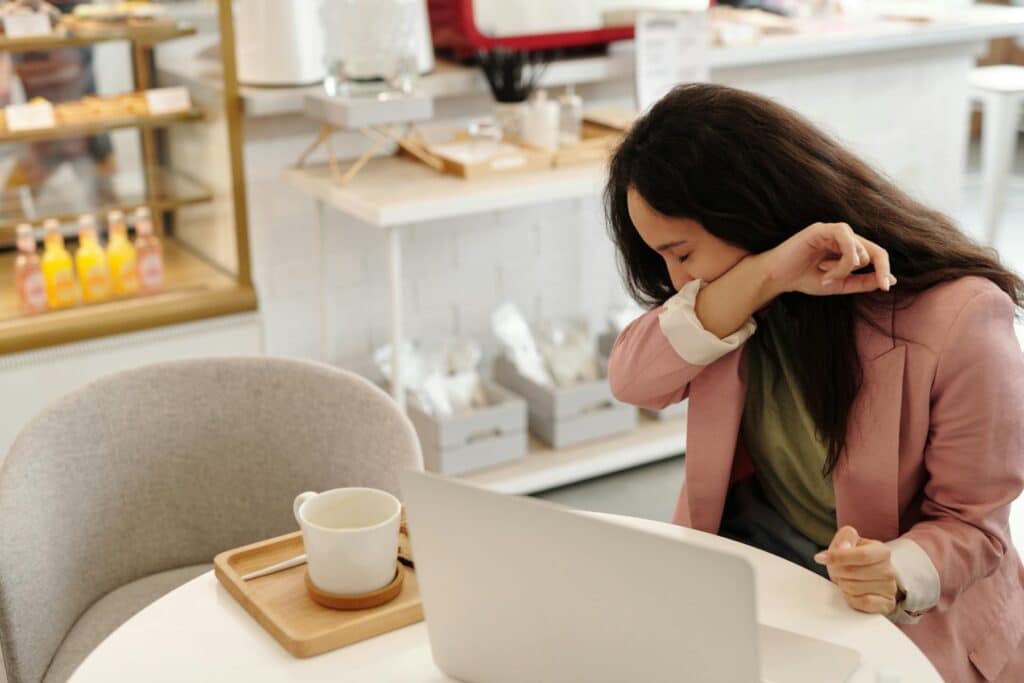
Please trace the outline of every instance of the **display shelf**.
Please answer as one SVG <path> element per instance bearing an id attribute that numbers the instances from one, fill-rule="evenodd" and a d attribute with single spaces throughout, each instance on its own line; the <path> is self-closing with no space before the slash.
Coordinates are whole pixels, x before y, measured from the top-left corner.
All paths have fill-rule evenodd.
<path id="1" fill-rule="evenodd" d="M 76 220 L 82 213 L 104 214 L 115 209 L 126 212 L 145 205 L 155 212 L 169 210 L 210 201 L 212 197 L 210 190 L 184 173 L 159 168 L 151 171 L 149 183 L 144 172 L 125 172 L 106 177 L 93 173 L 84 177 L 74 176 L 66 181 L 38 186 L 19 186 L 6 188 L 0 191 L 0 245 L 13 244 L 17 225 L 26 222 L 37 224 L 48 218 L 55 218 L 63 222 Z"/>
<path id="2" fill-rule="evenodd" d="M 563 449 L 553 449 L 531 438 L 530 451 L 526 458 L 504 465 L 463 475 L 462 480 L 499 492 L 514 494 L 531 494 L 679 455 L 684 451 L 686 439 L 686 418 L 657 420 L 641 415 L 637 429 L 628 433 Z"/>
<path id="3" fill-rule="evenodd" d="M 62 163 L 38 164 L 46 155 L 10 156 L 4 188 L 0 189 L 0 356 L 256 310 L 257 301 L 250 274 L 244 177 L 241 144 L 241 112 L 238 98 L 231 0 L 217 0 L 213 5 L 223 49 L 220 55 L 224 115 L 209 119 L 197 108 L 165 115 L 124 116 L 21 133 L 0 133 L 0 143 L 23 143 L 89 136 L 115 129 L 139 129 L 138 153 L 111 156 L 98 167 L 87 155 L 66 154 L 50 155 Z M 14 246 L 17 224 L 32 223 L 41 238 L 41 222 L 49 218 L 59 219 L 67 231 L 82 213 L 103 214 L 115 210 L 126 212 L 147 205 L 164 244 L 165 289 L 157 294 L 122 298 L 29 316 L 21 314 L 13 284 Z M 196 34 L 195 28 L 175 19 L 115 25 L 67 18 L 63 21 L 63 34 L 13 39 L 0 36 L 0 52 L 41 51 L 113 41 L 129 42 L 124 55 L 133 78 L 132 91 L 144 91 L 154 86 L 154 47 L 159 43 Z M 163 233 L 165 214 L 178 208 L 217 201 L 216 210 L 201 215 L 203 230 L 186 230 L 199 212 L 177 214 L 173 226 L 189 236 L 189 245 L 174 238 L 174 231 Z M 195 153 L 175 160 L 190 173 L 169 170 L 170 151 L 183 147 L 171 135 L 192 134 L 193 127 L 172 125 L 181 122 L 196 122 L 196 141 L 216 140 L 216 145 L 195 142 Z M 233 245 L 223 232 L 233 232 Z"/>
<path id="4" fill-rule="evenodd" d="M 195 28 L 182 22 L 160 21 L 147 24 L 125 25 L 105 25 L 94 22 L 83 22 L 71 19 L 65 19 L 66 30 L 63 34 L 55 33 L 50 35 L 19 38 L 8 38 L 0 35 L 0 52 L 13 52 L 40 51 L 59 48 L 80 46 L 113 41 L 129 41 L 139 45 L 149 46 L 162 42 L 196 34 Z"/>
<path id="5" fill-rule="evenodd" d="M 256 309 L 256 295 L 252 289 L 239 283 L 235 276 L 212 265 L 172 238 L 164 240 L 165 290 L 157 294 L 117 299 L 29 316 L 21 314 L 13 281 L 14 252 L 0 253 L 0 354 L 10 353 L 154 327 L 252 310 Z"/>
<path id="6" fill-rule="evenodd" d="M 496 177 L 468 180 L 437 172 L 421 163 L 398 157 L 381 157 L 371 161 L 345 186 L 338 185 L 332 177 L 328 165 L 289 169 L 287 179 L 293 187 L 306 195 L 376 227 L 390 227 L 432 220 L 528 206 L 546 202 L 597 196 L 606 180 L 606 164 L 592 164 L 537 171 L 510 172 Z"/>
<path id="7" fill-rule="evenodd" d="M 0 144 L 13 143 L 24 143 L 86 136 L 124 128 L 143 129 L 164 127 L 176 123 L 198 120 L 203 117 L 202 111 L 196 107 L 185 111 L 159 115 L 135 115 L 112 117 L 97 121 L 69 124 L 60 124 L 54 127 L 14 132 L 5 131 L 0 133 Z"/>

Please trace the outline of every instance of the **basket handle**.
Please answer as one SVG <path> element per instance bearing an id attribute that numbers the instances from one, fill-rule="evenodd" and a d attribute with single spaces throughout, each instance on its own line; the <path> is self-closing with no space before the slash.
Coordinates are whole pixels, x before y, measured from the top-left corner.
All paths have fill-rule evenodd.
<path id="1" fill-rule="evenodd" d="M 466 438 L 466 443 L 469 444 L 484 440 L 498 437 L 503 434 L 503 430 L 499 427 L 484 429 L 473 433 Z"/>
<path id="2" fill-rule="evenodd" d="M 609 409 L 613 408 L 615 404 L 612 400 L 604 399 L 600 401 L 585 407 L 580 410 L 580 414 L 587 414 Z"/>

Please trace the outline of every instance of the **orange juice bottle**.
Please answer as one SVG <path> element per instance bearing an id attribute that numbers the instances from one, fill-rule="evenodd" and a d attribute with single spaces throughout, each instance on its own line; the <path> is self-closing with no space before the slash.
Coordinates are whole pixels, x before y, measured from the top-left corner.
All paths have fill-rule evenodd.
<path id="1" fill-rule="evenodd" d="M 77 293 L 75 284 L 71 257 L 64 245 L 64 240 L 60 230 L 59 222 L 52 218 L 44 222 L 45 234 L 44 239 L 44 251 L 41 261 L 41 268 L 43 273 L 47 298 L 50 308 L 57 309 L 72 306 L 77 303 Z"/>
<path id="2" fill-rule="evenodd" d="M 122 212 L 118 211 L 113 211 L 108 214 L 108 222 L 109 240 L 107 248 L 107 257 L 110 269 L 114 293 L 121 296 L 136 294 L 139 288 L 137 274 L 136 249 L 128 239 L 126 223 Z"/>
<path id="3" fill-rule="evenodd" d="M 135 244 L 138 266 L 138 277 L 140 290 L 149 293 L 160 291 L 164 284 L 164 266 L 162 252 L 162 247 L 158 238 L 153 234 L 153 225 L 149 209 L 145 207 L 139 207 L 135 213 L 136 240 Z"/>
<path id="4" fill-rule="evenodd" d="M 79 281 L 81 285 L 83 299 L 87 302 L 95 302 L 104 300 L 110 296 L 111 284 L 111 277 L 105 252 L 99 243 L 94 218 L 90 215 L 82 215 L 79 220 L 79 247 L 75 257 Z"/>
<path id="5" fill-rule="evenodd" d="M 28 314 L 40 313 L 47 309 L 47 303 L 45 283 L 36 247 L 36 243 L 32 227 L 26 224 L 17 226 L 17 239 L 18 255 L 15 262 L 15 282 L 20 302 L 22 312 Z"/>

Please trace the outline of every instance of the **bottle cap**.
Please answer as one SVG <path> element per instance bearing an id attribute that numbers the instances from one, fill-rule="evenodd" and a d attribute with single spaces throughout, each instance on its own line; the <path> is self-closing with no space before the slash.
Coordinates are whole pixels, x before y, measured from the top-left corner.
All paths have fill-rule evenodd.
<path id="1" fill-rule="evenodd" d="M 95 229 L 96 223 L 95 217 L 91 214 L 82 214 L 78 220 L 80 231 L 85 230 L 91 228 Z"/>
<path id="2" fill-rule="evenodd" d="M 36 243 L 32 226 L 24 223 L 17 226 L 17 246 L 20 251 L 27 252 L 33 252 L 36 248 Z"/>
<path id="3" fill-rule="evenodd" d="M 122 211 L 113 211 L 108 214 L 107 221 L 108 230 L 111 237 L 126 237 L 127 233 L 127 227 Z"/>
<path id="4" fill-rule="evenodd" d="M 142 235 L 151 235 L 153 232 L 153 227 L 149 210 L 147 207 L 141 207 L 135 211 L 135 225 L 136 233 Z"/>
<path id="5" fill-rule="evenodd" d="M 64 244 L 64 238 L 61 232 L 59 223 L 55 220 L 49 220 L 44 223 L 45 231 L 44 240 L 48 245 L 61 246 Z"/>
<path id="6" fill-rule="evenodd" d="M 60 223 L 57 219 L 52 218 L 46 219 L 43 223 L 43 228 L 45 232 L 59 231 L 60 227 Z"/>

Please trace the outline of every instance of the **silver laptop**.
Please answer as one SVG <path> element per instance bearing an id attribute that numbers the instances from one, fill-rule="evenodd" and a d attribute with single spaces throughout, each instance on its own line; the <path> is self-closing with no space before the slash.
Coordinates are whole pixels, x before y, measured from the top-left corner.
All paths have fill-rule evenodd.
<path id="1" fill-rule="evenodd" d="M 499 494 L 433 475 L 409 471 L 400 476 L 432 652 L 437 666 L 450 677 L 473 683 L 531 683 L 661 681 L 807 683 L 842 683 L 860 666 L 857 651 L 757 624 L 753 568 L 744 558 L 629 528 L 537 500 Z"/>

